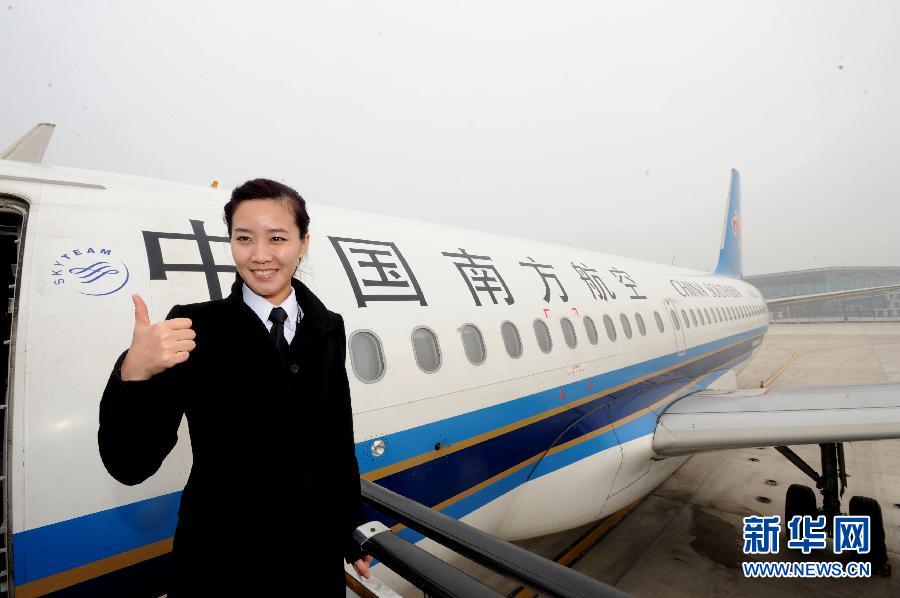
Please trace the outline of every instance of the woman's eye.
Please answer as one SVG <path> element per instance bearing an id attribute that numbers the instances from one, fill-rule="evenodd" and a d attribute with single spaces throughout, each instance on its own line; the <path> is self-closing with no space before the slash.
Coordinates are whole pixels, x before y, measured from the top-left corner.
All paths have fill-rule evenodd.
<path id="1" fill-rule="evenodd" d="M 249 240 L 249 237 L 244 235 L 240 235 L 242 236 L 238 236 L 237 239 L 239 241 L 244 241 Z"/>
<path id="2" fill-rule="evenodd" d="M 281 242 L 279 241 L 284 241 L 287 240 L 283 237 L 273 237 L 273 240 L 276 241 Z"/>

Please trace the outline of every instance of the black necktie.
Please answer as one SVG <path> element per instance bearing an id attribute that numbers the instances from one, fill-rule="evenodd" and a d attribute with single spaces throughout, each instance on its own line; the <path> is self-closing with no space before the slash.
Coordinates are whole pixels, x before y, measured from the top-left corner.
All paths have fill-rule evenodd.
<path id="1" fill-rule="evenodd" d="M 284 323 L 287 318 L 287 313 L 282 307 L 274 307 L 271 312 L 269 318 L 273 325 L 270 331 L 270 337 L 276 349 L 286 361 L 289 353 L 289 346 L 284 335 Z"/>

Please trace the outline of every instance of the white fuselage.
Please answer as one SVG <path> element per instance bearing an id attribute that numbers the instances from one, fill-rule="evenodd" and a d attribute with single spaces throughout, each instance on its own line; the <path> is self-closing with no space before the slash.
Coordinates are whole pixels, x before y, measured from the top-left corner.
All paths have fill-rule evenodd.
<path id="1" fill-rule="evenodd" d="M 504 538 L 517 539 L 565 529 L 603 517 L 648 493 L 683 463 L 684 458 L 653 459 L 651 440 L 659 409 L 689 391 L 707 386 L 733 387 L 736 369 L 750 359 L 768 325 L 760 292 L 740 280 L 581 249 L 322 206 L 312 202 L 310 251 L 297 274 L 332 310 L 343 314 L 350 344 L 348 364 L 359 466 L 363 476 Z M 179 494 L 192 467 L 187 426 L 182 426 L 179 443 L 156 474 L 138 486 L 126 487 L 109 477 L 96 449 L 98 404 L 114 360 L 129 345 L 133 321 L 132 292 L 144 297 L 154 322 L 164 317 L 172 305 L 206 301 L 228 293 L 235 276 L 221 211 L 228 192 L 139 178 L 0 161 L 0 196 L 18 199 L 28 209 L 19 275 L 9 400 L 8 510 L 15 565 L 13 582 L 23 596 L 84 581 L 84 565 L 101 562 L 111 572 L 120 554 L 136 564 L 163 552 L 174 528 Z M 418 327 L 426 327 L 438 342 L 439 367 L 420 366 L 412 336 Z M 500 329 L 506 321 L 516 327 L 522 355 L 511 356 Z M 546 324 L 553 348 L 542 351 L 535 331 Z M 462 335 L 471 341 L 469 356 L 484 353 L 480 365 L 469 361 Z M 299 441 L 306 426 L 327 426 L 329 422 L 296 422 Z M 236 483 L 252 484 L 252 472 L 235 472 Z M 570 347 L 562 330 L 570 321 L 576 342 Z M 72 547 L 48 552 L 45 547 L 65 540 Z M 598 338 L 592 343 L 585 319 L 593 320 Z M 603 316 L 609 316 L 616 339 L 611 341 Z M 365 352 L 371 339 L 376 337 L 380 351 Z M 719 319 L 721 310 L 744 315 Z M 382 370 L 373 382 L 360 379 Z M 632 329 L 626 339 L 623 315 Z M 419 344 L 419 362 L 428 356 Z M 252 512 L 241 515 L 252 526 Z"/>

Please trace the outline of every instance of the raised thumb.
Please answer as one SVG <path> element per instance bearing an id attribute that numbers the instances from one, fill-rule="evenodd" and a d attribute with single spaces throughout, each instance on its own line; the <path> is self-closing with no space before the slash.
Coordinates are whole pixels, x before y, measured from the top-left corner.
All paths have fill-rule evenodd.
<path id="1" fill-rule="evenodd" d="M 133 294 L 132 298 L 135 308 L 135 325 L 150 326 L 150 320 L 147 306 L 139 294 Z"/>

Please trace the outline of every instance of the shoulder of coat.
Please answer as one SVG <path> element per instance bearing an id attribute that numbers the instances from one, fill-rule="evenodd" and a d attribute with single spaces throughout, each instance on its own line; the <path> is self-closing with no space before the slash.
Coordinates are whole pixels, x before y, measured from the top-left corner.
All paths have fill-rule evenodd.
<path id="1" fill-rule="evenodd" d="M 344 322 L 343 317 L 339 313 L 328 310 L 327 312 L 331 319 L 331 325 L 338 329 L 344 329 Z"/>
<path id="2" fill-rule="evenodd" d="M 225 299 L 217 300 L 180 305 L 180 317 L 197 318 L 209 317 L 226 314 L 229 304 Z"/>

